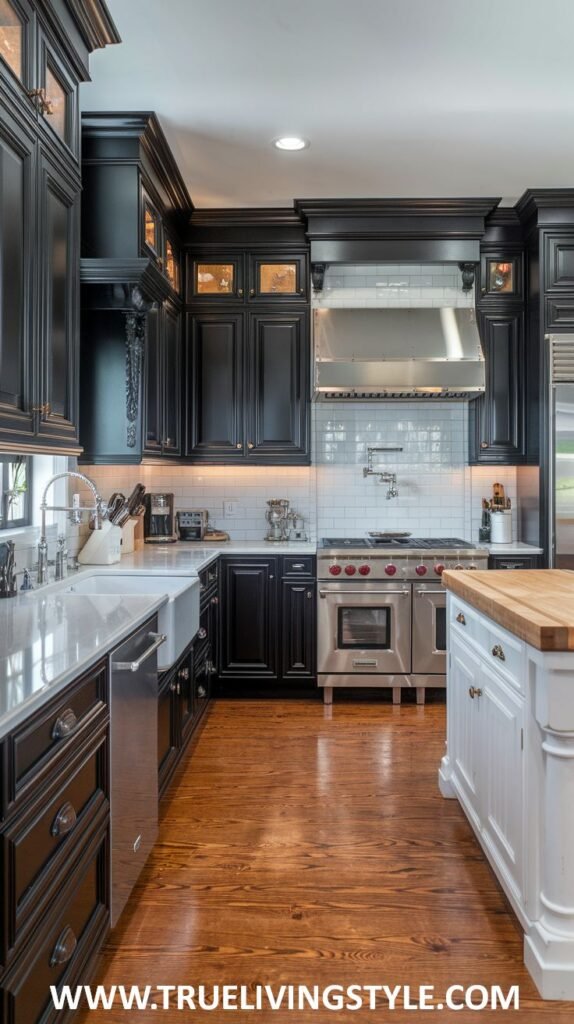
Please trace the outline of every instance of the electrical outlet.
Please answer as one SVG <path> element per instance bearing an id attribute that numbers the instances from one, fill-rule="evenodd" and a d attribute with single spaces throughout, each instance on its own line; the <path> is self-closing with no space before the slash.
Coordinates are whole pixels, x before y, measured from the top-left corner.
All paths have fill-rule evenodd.
<path id="1" fill-rule="evenodd" d="M 243 509 L 239 501 L 232 500 L 224 501 L 224 517 L 229 518 L 238 517 L 243 514 Z"/>

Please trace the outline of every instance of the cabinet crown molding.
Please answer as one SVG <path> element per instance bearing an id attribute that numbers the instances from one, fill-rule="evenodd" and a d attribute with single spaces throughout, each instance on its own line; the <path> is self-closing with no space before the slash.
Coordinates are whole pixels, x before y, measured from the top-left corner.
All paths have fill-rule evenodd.
<path id="1" fill-rule="evenodd" d="M 108 8 L 104 0 L 65 0 L 91 53 L 108 45 L 117 44 L 122 41 Z"/>

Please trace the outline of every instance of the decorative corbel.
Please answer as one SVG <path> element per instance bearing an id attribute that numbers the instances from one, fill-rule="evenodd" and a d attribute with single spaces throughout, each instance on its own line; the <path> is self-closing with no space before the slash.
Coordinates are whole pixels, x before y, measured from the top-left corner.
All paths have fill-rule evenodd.
<path id="1" fill-rule="evenodd" d="M 126 397 L 127 447 L 132 448 L 136 446 L 138 412 L 140 395 L 147 313 L 143 312 L 127 312 L 125 316 L 126 344 Z"/>
<path id="2" fill-rule="evenodd" d="M 472 291 L 474 287 L 477 264 L 469 262 L 462 262 L 458 264 L 462 277 L 462 291 L 466 293 Z"/>
<path id="3" fill-rule="evenodd" d="M 322 292 L 324 284 L 324 279 L 327 266 L 325 263 L 313 263 L 311 266 L 311 274 L 313 290 L 316 293 Z"/>

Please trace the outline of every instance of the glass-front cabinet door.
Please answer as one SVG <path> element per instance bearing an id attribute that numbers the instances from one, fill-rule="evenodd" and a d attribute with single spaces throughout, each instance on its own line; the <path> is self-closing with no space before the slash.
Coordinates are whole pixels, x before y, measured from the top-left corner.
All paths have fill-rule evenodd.
<path id="1" fill-rule="evenodd" d="M 171 286 L 176 293 L 180 294 L 180 261 L 179 252 L 169 238 L 166 238 L 165 243 L 164 269 Z"/>
<path id="2" fill-rule="evenodd" d="M 284 301 L 289 302 L 307 300 L 308 286 L 307 279 L 308 275 L 307 258 L 305 254 L 298 254 L 288 258 L 269 255 L 251 254 L 249 262 L 249 300 L 273 304 Z"/>
<path id="3" fill-rule="evenodd" d="M 160 214 L 147 194 L 144 192 L 142 198 L 142 248 L 145 254 L 152 257 L 157 261 L 162 260 L 162 250 L 161 221 Z"/>
<path id="4" fill-rule="evenodd" d="M 487 252 L 481 256 L 481 299 L 494 300 L 521 299 L 522 295 L 522 257 L 518 254 L 510 255 L 498 252 Z"/>
<path id="5" fill-rule="evenodd" d="M 28 0 L 0 0 L 0 77 L 24 102 L 28 110 L 34 101 L 29 92 L 34 84 L 32 80 L 33 73 L 31 55 L 33 41 L 32 22 L 32 10 Z"/>
<path id="6" fill-rule="evenodd" d="M 244 298 L 243 255 L 216 254 L 202 258 L 194 258 L 189 262 L 188 277 L 188 294 L 192 302 L 217 303 L 231 303 L 242 302 Z"/>
<path id="7" fill-rule="evenodd" d="M 40 26 L 38 34 L 38 79 L 39 87 L 36 102 L 40 123 L 48 126 L 48 131 L 56 136 L 75 156 L 79 158 L 79 126 L 78 81 L 60 53 L 53 46 L 47 33 Z"/>

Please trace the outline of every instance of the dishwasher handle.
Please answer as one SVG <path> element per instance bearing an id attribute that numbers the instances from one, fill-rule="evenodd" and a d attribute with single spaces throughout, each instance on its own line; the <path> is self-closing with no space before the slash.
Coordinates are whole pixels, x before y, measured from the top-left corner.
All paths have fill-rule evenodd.
<path id="1" fill-rule="evenodd" d="M 137 672 L 142 665 L 162 644 L 166 642 L 167 638 L 165 634 L 150 632 L 147 637 L 154 640 L 137 661 L 129 662 L 112 662 L 112 669 L 116 671 L 124 671 Z"/>

